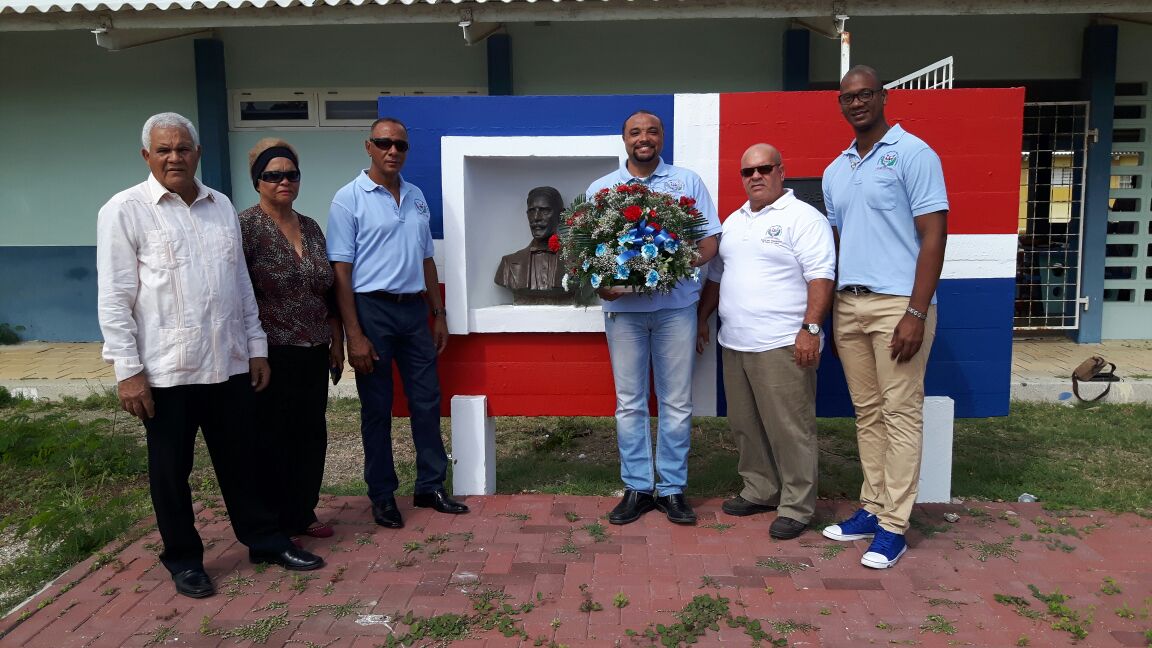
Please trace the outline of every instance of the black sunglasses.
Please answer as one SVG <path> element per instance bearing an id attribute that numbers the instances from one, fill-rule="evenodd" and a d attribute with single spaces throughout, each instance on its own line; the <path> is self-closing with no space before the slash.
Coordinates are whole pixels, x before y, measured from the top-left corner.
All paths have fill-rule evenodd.
<path id="1" fill-rule="evenodd" d="M 291 171 L 266 171 L 261 173 L 259 177 L 260 180 L 268 183 L 277 184 L 286 179 L 290 182 L 294 183 L 299 181 L 301 177 L 301 173 L 298 169 Z"/>
<path id="2" fill-rule="evenodd" d="M 876 90 L 867 88 L 855 93 L 843 93 L 838 96 L 838 100 L 841 105 L 846 107 L 851 105 L 856 99 L 865 104 L 869 102 L 878 94 L 883 91 L 882 89 Z"/>
<path id="3" fill-rule="evenodd" d="M 403 153 L 409 151 L 409 142 L 405 140 L 394 140 L 390 138 L 385 138 L 369 138 L 368 142 L 370 142 L 379 149 L 386 152 L 394 146 L 398 152 Z"/>
<path id="4" fill-rule="evenodd" d="M 753 167 L 741 168 L 740 171 L 741 176 L 745 178 L 751 178 L 757 171 L 763 176 L 767 176 L 773 172 L 773 170 L 779 166 L 775 164 L 767 164 Z"/>

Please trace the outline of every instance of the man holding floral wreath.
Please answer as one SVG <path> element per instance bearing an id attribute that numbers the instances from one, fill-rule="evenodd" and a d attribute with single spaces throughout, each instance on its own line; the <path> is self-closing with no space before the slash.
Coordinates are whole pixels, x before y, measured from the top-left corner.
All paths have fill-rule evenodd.
<path id="1" fill-rule="evenodd" d="M 702 287 L 698 280 L 682 279 L 667 293 L 625 294 L 601 287 L 597 294 L 604 300 L 605 324 L 617 399 L 616 418 L 624 497 L 608 516 L 611 524 L 631 524 L 653 508 L 661 509 L 673 523 L 694 524 L 697 516 L 684 498 L 691 431 L 692 401 L 691 386 L 694 362 L 693 342 L 696 337 L 696 307 Z M 664 135 L 662 120 L 654 114 L 642 110 L 631 114 L 623 124 L 622 136 L 628 159 L 618 170 L 591 183 L 586 195 L 591 201 L 598 190 L 621 185 L 643 185 L 650 189 L 681 198 L 681 203 L 697 208 L 705 220 L 702 237 L 695 242 L 700 256 L 693 265 L 702 266 L 716 254 L 721 227 L 710 195 L 700 177 L 690 170 L 666 164 L 661 157 Z M 657 445 L 654 467 L 648 408 L 650 366 L 653 376 L 658 405 Z"/>

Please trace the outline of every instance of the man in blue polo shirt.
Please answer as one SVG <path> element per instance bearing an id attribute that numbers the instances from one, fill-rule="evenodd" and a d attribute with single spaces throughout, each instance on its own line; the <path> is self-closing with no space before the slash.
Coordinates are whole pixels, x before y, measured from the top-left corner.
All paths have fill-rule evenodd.
<path id="1" fill-rule="evenodd" d="M 417 468 L 413 505 L 453 514 L 469 512 L 466 506 L 449 498 L 444 490 L 448 461 L 440 429 L 440 390 L 435 359 L 447 344 L 448 336 L 429 225 L 430 209 L 420 189 L 406 182 L 400 174 L 409 148 L 407 128 L 396 118 L 382 118 L 373 123 L 365 148 L 372 165 L 336 193 L 331 204 L 327 235 L 328 255 L 334 267 L 336 295 L 345 329 L 349 361 L 356 372 L 357 389 L 361 401 L 362 437 L 365 454 L 364 474 L 375 523 L 390 528 L 403 528 L 403 520 L 393 495 L 398 485 L 392 450 L 391 425 L 393 395 L 392 364 L 395 360 L 408 401 Z M 436 320 L 430 333 L 427 321 L 429 309 Z"/>
<path id="2" fill-rule="evenodd" d="M 616 417 L 622 479 L 626 488 L 624 497 L 608 516 L 611 524 L 628 524 L 656 507 L 673 523 L 694 524 L 697 517 L 683 495 L 687 479 L 687 458 L 690 446 L 692 403 L 691 387 L 697 330 L 696 307 L 702 285 L 697 281 L 681 280 L 670 293 L 652 295 L 614 294 L 603 288 L 598 292 L 604 302 L 605 326 L 617 398 Z M 712 200 L 701 178 L 692 171 L 666 164 L 661 157 L 664 132 L 660 118 L 648 111 L 637 111 L 624 122 L 622 136 L 628 157 L 618 170 L 595 181 L 586 192 L 590 200 L 598 190 L 621 184 L 641 183 L 656 191 L 692 198 L 706 219 L 705 237 L 697 242 L 700 254 L 696 266 L 706 263 L 717 253 L 717 236 L 721 228 Z M 654 470 L 648 405 L 650 366 L 653 374 L 658 405 L 657 445 Z"/>
<path id="3" fill-rule="evenodd" d="M 887 94 L 872 67 L 856 66 L 843 77 L 838 98 L 843 115 L 855 131 L 856 139 L 823 173 L 823 192 L 828 216 L 836 234 L 839 249 L 837 291 L 833 312 L 834 336 L 856 412 L 858 445 L 864 477 L 860 498 L 862 507 L 849 519 L 824 529 L 824 536 L 845 542 L 873 537 L 861 564 L 874 568 L 891 568 L 906 551 L 905 534 L 918 491 L 923 431 L 924 374 L 936 327 L 935 292 L 943 265 L 947 235 L 948 201 L 939 157 L 925 142 L 897 126 L 888 126 L 884 113 Z"/>

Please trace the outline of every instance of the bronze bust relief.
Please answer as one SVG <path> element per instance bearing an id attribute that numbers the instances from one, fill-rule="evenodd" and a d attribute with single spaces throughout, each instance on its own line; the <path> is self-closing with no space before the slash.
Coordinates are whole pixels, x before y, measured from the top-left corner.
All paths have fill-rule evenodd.
<path id="1" fill-rule="evenodd" d="M 561 255 L 549 249 L 549 239 L 557 233 L 560 215 L 563 209 L 563 201 L 558 190 L 552 187 L 537 187 L 528 192 L 526 216 L 532 235 L 532 240 L 527 247 L 503 256 L 494 278 L 494 283 L 512 290 L 515 304 L 566 303 L 569 293 L 561 286 L 565 270 Z"/>

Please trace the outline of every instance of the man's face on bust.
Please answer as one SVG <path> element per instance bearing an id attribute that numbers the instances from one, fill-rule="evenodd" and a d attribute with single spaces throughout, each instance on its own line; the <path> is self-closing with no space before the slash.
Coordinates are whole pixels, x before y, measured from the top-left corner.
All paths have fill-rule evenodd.
<path id="1" fill-rule="evenodd" d="M 528 221 L 533 237 L 534 243 L 541 244 L 546 244 L 549 237 L 556 233 L 559 215 L 559 211 L 550 202 L 546 196 L 538 195 L 529 199 L 526 212 Z"/>

